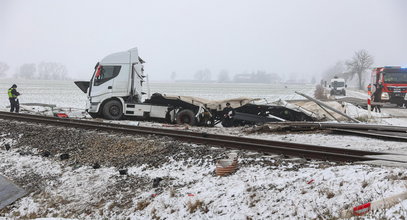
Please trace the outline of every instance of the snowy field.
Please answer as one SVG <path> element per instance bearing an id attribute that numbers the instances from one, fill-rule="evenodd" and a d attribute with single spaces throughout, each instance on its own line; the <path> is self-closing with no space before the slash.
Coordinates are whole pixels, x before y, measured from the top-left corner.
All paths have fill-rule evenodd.
<path id="1" fill-rule="evenodd" d="M 314 85 L 287 85 L 265 84 L 224 84 L 182 83 L 150 83 L 150 90 L 151 94 L 158 92 L 163 94 L 193 96 L 214 100 L 218 100 L 241 97 L 258 98 L 263 98 L 270 102 L 280 99 L 288 100 L 297 99 L 305 99 L 293 92 L 298 91 L 311 95 L 314 89 Z M 13 83 L 18 85 L 17 91 L 23 94 L 20 98 L 20 103 L 37 103 L 54 104 L 60 107 L 71 107 L 85 109 L 86 95 L 71 81 L 57 81 L 35 80 L 22 80 L 0 79 L 0 98 L 0 108 L 5 108 L 9 103 L 7 96 L 7 91 Z"/>
<path id="2" fill-rule="evenodd" d="M 0 108 L 4 108 L 10 104 L 7 97 L 7 90 L 14 84 L 18 85 L 17 91 L 22 94 L 19 98 L 20 103 L 35 103 L 54 104 L 60 107 L 67 107 L 80 108 L 84 109 L 86 102 L 86 96 L 73 82 L 67 81 L 52 81 L 30 80 L 26 80 L 18 79 L 20 80 L 0 79 L 0 96 L 2 97 L 0 101 Z"/>
<path id="3" fill-rule="evenodd" d="M 231 176 L 219 177 L 212 175 L 215 168 L 215 157 L 181 159 L 173 158 L 157 167 L 142 165 L 133 165 L 126 167 L 129 172 L 128 177 L 117 174 L 120 167 L 106 165 L 94 170 L 90 164 L 83 164 L 79 168 L 66 161 L 60 161 L 57 153 L 49 158 L 42 157 L 38 150 L 42 147 L 35 143 L 27 147 L 20 143 L 24 137 L 10 135 L 10 131 L 1 130 L 0 137 L 1 157 L 0 170 L 2 175 L 19 182 L 27 176 L 39 176 L 40 187 L 2 212 L 1 216 L 12 218 L 20 218 L 59 217 L 85 219 L 214 219 L 335 219 L 340 217 L 341 211 L 363 204 L 407 191 L 407 169 L 402 167 L 391 167 L 360 164 L 346 164 L 315 161 L 303 162 L 291 162 L 265 155 L 252 156 L 247 152 L 239 152 L 239 170 Z M 288 100 L 302 99 L 293 92 L 297 91 L 313 95 L 314 86 L 309 85 L 215 84 L 151 83 L 151 92 L 196 96 L 216 100 L 243 96 L 255 98 L 266 98 L 269 102 L 280 98 Z M 403 142 L 397 142 L 350 136 L 323 134 L 275 134 L 271 133 L 251 134 L 244 133 L 249 128 L 227 128 L 217 127 L 210 131 L 205 128 L 190 128 L 193 130 L 320 145 L 377 151 L 391 151 L 406 152 L 407 145 Z M 0 109 L 4 109 L 8 103 L 6 91 L 14 82 L 19 86 L 18 90 L 23 94 L 20 99 L 20 103 L 31 102 L 54 104 L 60 107 L 72 107 L 84 109 L 86 97 L 72 82 L 58 81 L 21 81 L 0 80 Z M 407 214 L 407 199 L 391 208 L 372 212 L 363 218 L 370 219 L 404 219 Z M 386 114 L 378 114 L 378 124 L 407 124 Z M 151 187 L 152 180 L 158 177 L 163 178 L 165 183 L 160 190 Z M 131 191 L 134 180 L 147 182 L 148 187 Z M 111 194 L 110 189 L 125 185 L 116 195 L 104 198 L 102 196 Z M 163 127 L 158 123 L 142 122 L 141 125 Z M 363 93 L 351 91 L 350 95 L 363 97 Z M 11 144 L 11 151 L 4 150 L 4 144 Z M 199 146 L 186 144 L 193 149 Z M 56 141 L 58 152 L 60 142 Z M 55 204 L 49 204 L 52 199 Z"/>

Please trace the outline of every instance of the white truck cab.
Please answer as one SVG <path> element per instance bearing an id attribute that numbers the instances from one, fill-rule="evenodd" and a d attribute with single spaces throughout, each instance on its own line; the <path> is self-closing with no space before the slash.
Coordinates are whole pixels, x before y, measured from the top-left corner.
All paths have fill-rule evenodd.
<path id="1" fill-rule="evenodd" d="M 330 93 L 330 95 L 341 95 L 346 96 L 346 89 L 345 89 L 347 86 L 345 82 L 345 79 L 336 77 L 334 77 L 330 82 L 329 88 L 331 88 Z"/>
<path id="2" fill-rule="evenodd" d="M 93 117 L 101 117 L 115 120 L 120 119 L 124 116 L 155 117 L 162 118 L 166 118 L 167 106 L 155 106 L 142 103 L 142 88 L 145 76 L 143 66 L 144 61 L 139 57 L 137 48 L 133 48 L 129 50 L 111 54 L 105 57 L 96 64 L 94 72 L 90 81 L 75 82 L 81 90 L 87 93 L 88 99 L 86 109 L 89 114 Z"/>

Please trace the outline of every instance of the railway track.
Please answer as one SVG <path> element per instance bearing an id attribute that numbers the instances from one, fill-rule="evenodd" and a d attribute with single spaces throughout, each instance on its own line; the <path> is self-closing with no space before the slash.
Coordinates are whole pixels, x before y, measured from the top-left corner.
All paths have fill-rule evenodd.
<path id="1" fill-rule="evenodd" d="M 159 128 L 125 125 L 113 123 L 100 122 L 87 120 L 69 119 L 64 119 L 60 118 L 26 114 L 18 114 L 6 112 L 0 112 L 0 118 L 2 119 L 45 124 L 86 129 L 100 130 L 112 132 L 118 132 L 132 134 L 138 134 L 151 135 L 166 136 L 187 142 L 203 144 L 208 144 L 231 148 L 277 154 L 281 154 L 309 159 L 314 159 L 334 161 L 346 161 L 350 162 L 355 161 L 381 160 L 404 163 L 407 161 L 403 161 L 388 159 L 383 159 L 378 156 L 383 155 L 388 155 L 391 153 L 381 152 L 374 152 L 321 146 L 295 143 L 266 140 L 242 137 L 223 135 L 195 132 L 174 130 Z"/>
<path id="2" fill-rule="evenodd" d="M 397 141 L 407 141 L 407 127 L 401 126 L 379 125 L 366 124 L 356 123 L 328 123 L 306 122 L 274 122 L 269 124 L 281 126 L 286 126 L 288 130 L 299 130 L 322 129 L 329 130 L 334 132 L 354 135 L 365 136 L 375 138 L 392 140 Z"/>
<path id="3" fill-rule="evenodd" d="M 291 126 L 301 128 L 314 128 L 329 129 L 333 128 L 334 129 L 345 129 L 366 130 L 374 130 L 381 131 L 396 132 L 400 132 L 407 133 L 407 127 L 402 126 L 380 125 L 365 124 L 359 123 L 333 123 L 305 122 L 272 122 L 274 123 L 270 123 L 270 124 Z"/>

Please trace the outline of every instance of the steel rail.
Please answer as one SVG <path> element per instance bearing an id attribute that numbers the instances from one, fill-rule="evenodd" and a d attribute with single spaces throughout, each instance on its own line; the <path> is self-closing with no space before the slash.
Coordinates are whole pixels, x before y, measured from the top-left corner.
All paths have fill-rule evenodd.
<path id="1" fill-rule="evenodd" d="M 286 125 L 298 127 L 309 128 L 316 128 L 327 129 L 331 128 L 346 129 L 371 130 L 385 131 L 402 132 L 407 133 L 407 127 L 402 126 L 380 125 L 365 124 L 359 123 L 358 124 L 354 123 L 328 123 L 308 122 L 273 122 L 267 124 L 276 125 Z"/>
<path id="2" fill-rule="evenodd" d="M 0 112 L 0 118 L 34 122 L 35 123 L 44 123 L 72 127 L 121 132 L 135 134 L 151 134 L 163 136 L 167 136 L 190 142 L 206 144 L 213 144 L 233 148 L 288 155 L 309 158 L 326 160 L 343 161 L 355 161 L 378 160 L 383 160 L 395 162 L 405 162 L 402 161 L 372 157 L 371 155 L 388 154 L 381 152 L 374 152 L 353 150 L 318 146 L 314 145 L 307 145 L 273 141 L 253 139 L 222 135 L 218 135 L 165 129 L 125 125 L 84 120 L 64 119 L 35 115 L 9 113 L 5 112 Z"/>
<path id="3" fill-rule="evenodd" d="M 330 147 L 314 145 L 294 143 L 260 139 L 240 137 L 236 136 L 224 135 L 220 135 L 203 132 L 194 132 L 188 131 L 172 130 L 168 129 L 147 127 L 126 125 L 113 123 L 107 123 L 91 121 L 73 120 L 76 122 L 86 122 L 86 124 L 100 125 L 118 128 L 117 127 L 140 131 L 142 133 L 146 133 L 146 130 L 153 134 L 159 132 L 164 132 L 166 136 L 177 136 L 181 134 L 188 136 L 211 138 L 218 139 L 236 141 L 251 143 L 270 145 L 295 148 L 300 149 L 320 151 L 336 153 L 345 154 L 360 155 L 358 156 L 367 155 L 377 155 L 390 154 L 385 152 L 375 152 L 349 149 Z M 72 119 L 62 119 L 50 117 L 45 117 L 45 119 L 59 120 L 63 120 L 63 122 L 73 121 Z M 44 119 L 44 116 L 34 115 L 27 115 L 25 116 Z M 10 113 L 5 113 L 10 116 L 14 116 L 16 114 Z"/>
<path id="4" fill-rule="evenodd" d="M 403 141 L 407 141 L 407 133 L 385 132 L 373 130 L 369 130 L 365 131 L 363 130 L 347 129 L 343 129 L 331 128 L 333 129 L 328 129 L 335 132 L 343 133 L 347 133 L 359 135 L 368 136 L 375 138 L 385 138 L 393 140 L 395 139 Z"/>

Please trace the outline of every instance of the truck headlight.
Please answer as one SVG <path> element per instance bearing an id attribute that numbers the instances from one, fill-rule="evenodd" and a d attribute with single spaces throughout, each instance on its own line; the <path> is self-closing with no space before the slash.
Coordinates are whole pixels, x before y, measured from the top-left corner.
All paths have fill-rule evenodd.
<path id="1" fill-rule="evenodd" d="M 386 92 L 382 92 L 381 97 L 382 100 L 389 100 L 389 94 Z"/>

